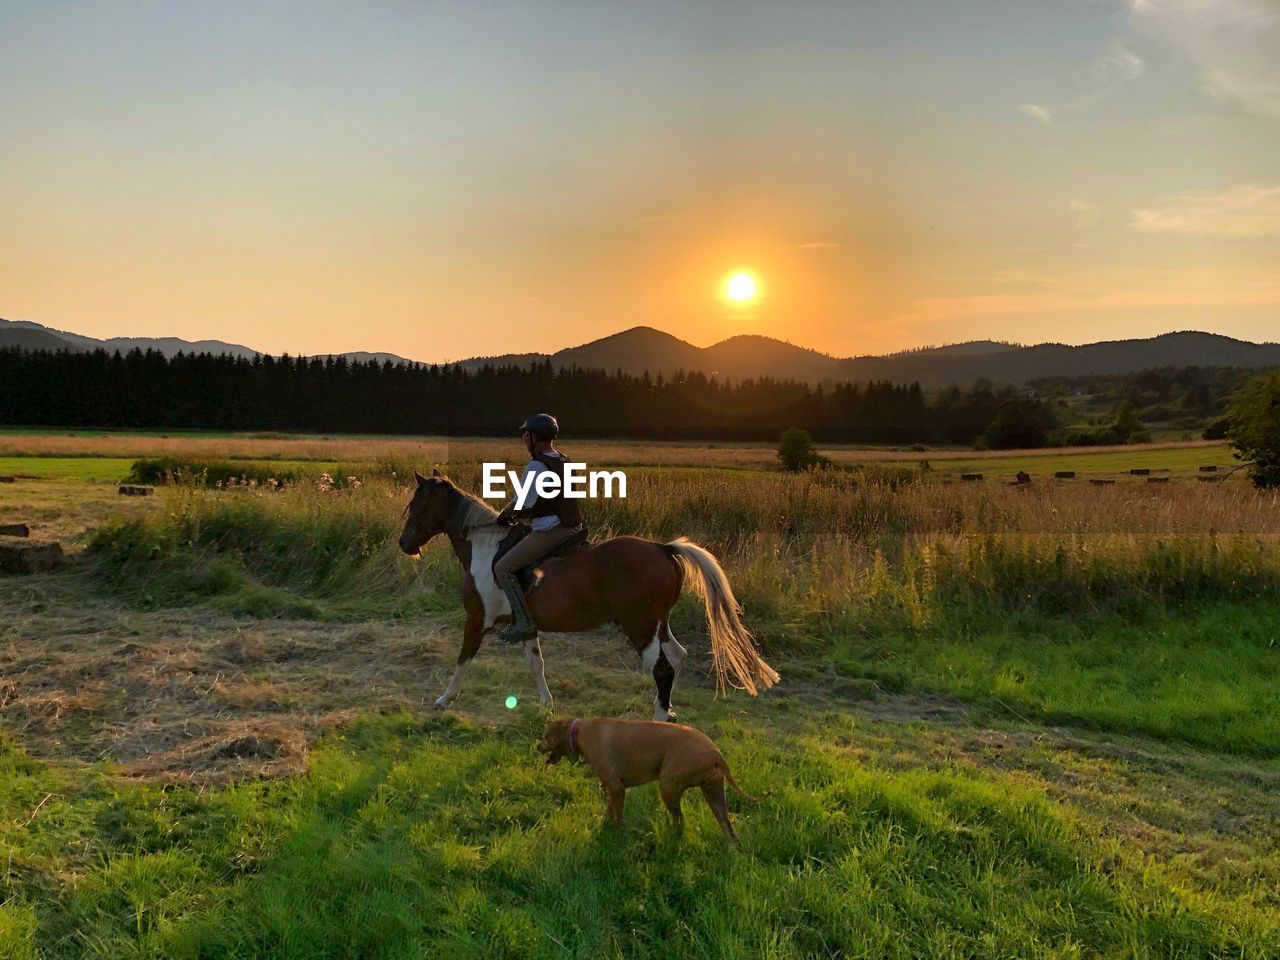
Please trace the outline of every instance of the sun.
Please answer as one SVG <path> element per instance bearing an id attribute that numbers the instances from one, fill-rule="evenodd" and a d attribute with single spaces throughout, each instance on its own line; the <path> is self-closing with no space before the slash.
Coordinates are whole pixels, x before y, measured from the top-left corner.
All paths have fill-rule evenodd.
<path id="1" fill-rule="evenodd" d="M 745 270 L 738 270 L 731 273 L 727 278 L 724 285 L 724 295 L 727 300 L 733 303 L 742 305 L 754 303 L 760 299 L 760 283 L 758 279 L 752 272 Z"/>

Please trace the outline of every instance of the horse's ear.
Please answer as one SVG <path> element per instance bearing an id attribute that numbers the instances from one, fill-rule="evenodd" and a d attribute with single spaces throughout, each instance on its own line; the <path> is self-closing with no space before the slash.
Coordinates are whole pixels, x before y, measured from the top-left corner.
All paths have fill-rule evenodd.
<path id="1" fill-rule="evenodd" d="M 424 477 L 415 470 L 414 475 L 418 485 L 421 486 L 426 483 L 426 478 Z"/>
<path id="2" fill-rule="evenodd" d="M 435 478 L 444 478 L 445 475 L 437 468 L 433 468 L 432 475 Z"/>

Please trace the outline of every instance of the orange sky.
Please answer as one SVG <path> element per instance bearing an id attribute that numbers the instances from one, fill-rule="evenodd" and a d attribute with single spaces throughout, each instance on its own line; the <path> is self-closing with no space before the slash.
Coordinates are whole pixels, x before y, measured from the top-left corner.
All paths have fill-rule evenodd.
<path id="1" fill-rule="evenodd" d="M 644 323 L 704 345 L 741 332 L 764 333 L 843 356 L 978 338 L 1079 342 L 1198 327 L 1252 339 L 1276 339 L 1280 310 L 1280 13 L 1268 0 L 1079 4 L 986 3 L 981 18 L 952 4 L 550 4 L 315 4 L 304 21 L 282 8 L 5 4 L 0 28 L 0 315 L 86 334 L 218 338 L 273 352 L 389 351 L 423 361 L 562 347 Z M 719 285 L 732 267 L 749 267 L 762 278 L 766 296 L 749 310 L 725 305 Z"/>

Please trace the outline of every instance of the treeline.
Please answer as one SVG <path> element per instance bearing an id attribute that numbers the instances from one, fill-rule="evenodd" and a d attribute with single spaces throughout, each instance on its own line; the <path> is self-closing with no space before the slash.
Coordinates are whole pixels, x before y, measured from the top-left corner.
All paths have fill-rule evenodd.
<path id="1" fill-rule="evenodd" d="M 312 358 L 181 354 L 169 359 L 159 352 L 54 351 L 0 350 L 0 422 L 9 425 L 413 434 L 506 435 L 531 412 L 554 411 L 572 436 L 689 439 L 775 439 L 783 428 L 800 425 L 822 441 L 971 443 L 980 437 L 1015 393 L 983 385 L 967 391 L 954 388 L 928 399 L 918 384 L 842 384 L 826 388 L 764 378 L 726 384 L 699 373 L 652 377 L 585 369 L 556 370 L 549 362 L 466 370 L 456 366 L 355 362 L 340 357 Z"/>
<path id="2" fill-rule="evenodd" d="M 1085 393 L 1098 401 L 1116 405 L 1127 400 L 1137 409 L 1143 422 L 1169 420 L 1179 417 L 1203 417 L 1219 413 L 1224 409 L 1227 397 L 1258 373 L 1257 369 L 1188 366 L 1184 367 L 1158 367 L 1125 374 L 1105 374 L 1071 377 L 1046 377 L 1029 381 L 1027 385 L 1035 394 L 1044 397 L 1062 397 Z"/>

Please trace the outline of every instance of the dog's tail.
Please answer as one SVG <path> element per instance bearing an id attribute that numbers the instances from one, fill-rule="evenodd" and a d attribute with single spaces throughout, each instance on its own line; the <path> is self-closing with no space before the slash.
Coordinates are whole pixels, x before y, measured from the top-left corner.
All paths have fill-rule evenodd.
<path id="1" fill-rule="evenodd" d="M 781 677 L 760 655 L 752 636 L 740 619 L 741 608 L 718 561 L 708 550 L 683 537 L 663 545 L 689 575 L 685 579 L 704 600 L 713 662 L 716 671 L 718 687 L 723 690 L 731 673 L 737 687 L 753 695 L 774 685 Z"/>
<path id="2" fill-rule="evenodd" d="M 762 802 L 769 797 L 768 791 L 759 797 L 752 796 L 743 790 L 733 777 L 728 767 L 727 763 L 722 761 L 720 767 L 725 779 L 740 796 L 749 801 L 757 804 Z"/>

